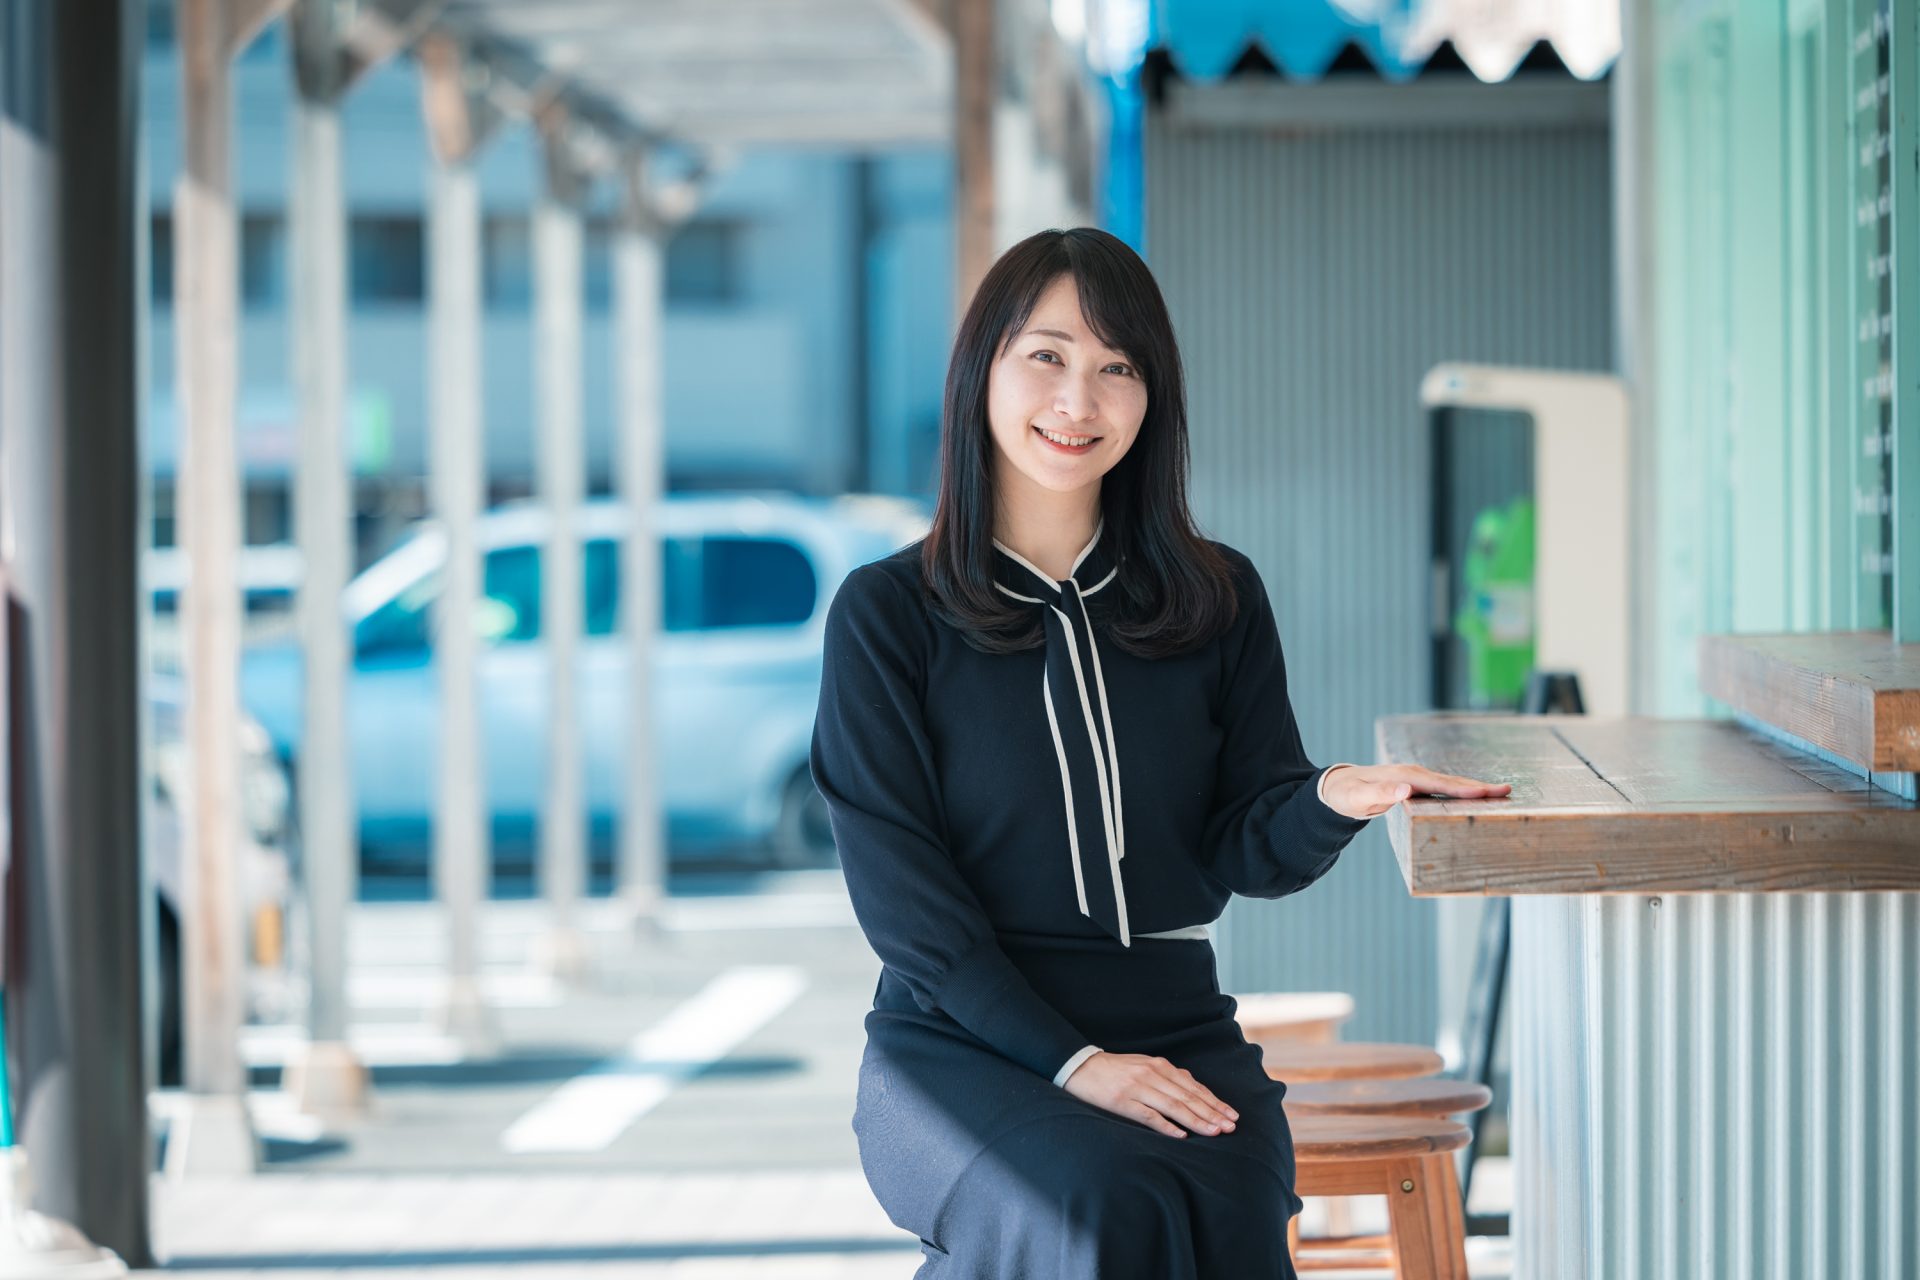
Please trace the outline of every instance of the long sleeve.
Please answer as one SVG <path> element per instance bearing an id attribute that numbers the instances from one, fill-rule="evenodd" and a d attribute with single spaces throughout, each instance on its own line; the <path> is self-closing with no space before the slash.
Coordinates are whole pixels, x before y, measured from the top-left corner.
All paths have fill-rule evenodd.
<path id="1" fill-rule="evenodd" d="M 866 566 L 847 577 L 830 605 L 825 627 L 822 685 L 810 752 L 812 776 L 826 804 L 857 921 L 883 963 L 903 980 L 922 1009 L 942 1011 L 1004 1056 L 1050 1079 L 1091 1040 L 1034 991 L 1000 946 L 991 923 L 946 846 L 935 759 L 920 707 L 925 652 L 916 635 L 927 623 L 907 589 L 880 567 Z"/>
<path id="2" fill-rule="evenodd" d="M 1211 814 L 1204 833 L 1202 859 L 1208 870 L 1232 891 L 1252 897 L 1276 898 L 1302 889 L 1324 874 L 1369 819 L 1347 817 L 1324 803 L 1318 785 L 1326 770 L 1315 767 L 1305 754 L 1289 697 L 1284 660 L 1271 604 L 1256 569 L 1240 553 L 1230 551 L 1240 578 L 1240 611 L 1222 645 L 1222 660 L 1227 669 L 1218 720 L 1223 729 Z"/>
<path id="3" fill-rule="evenodd" d="M 1353 767 L 1350 763 L 1342 762 L 1328 765 L 1321 771 L 1316 786 L 1316 793 L 1324 803 L 1326 798 L 1325 793 L 1327 776 L 1337 769 Z"/>

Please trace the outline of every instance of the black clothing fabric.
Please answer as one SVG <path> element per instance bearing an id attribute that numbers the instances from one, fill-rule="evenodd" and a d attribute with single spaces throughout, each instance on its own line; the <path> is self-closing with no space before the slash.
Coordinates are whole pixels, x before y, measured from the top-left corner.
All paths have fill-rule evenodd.
<path id="1" fill-rule="evenodd" d="M 1090 589 L 1127 568 L 1108 559 L 1101 528 L 1062 584 L 997 545 L 996 577 L 1006 591 L 1058 612 L 1044 647 L 1012 654 L 983 654 L 925 609 L 917 542 L 850 574 L 830 606 L 810 766 L 829 813 L 855 913 L 883 966 L 870 1014 L 853 1125 L 868 1181 L 891 1220 L 923 1240 L 922 1280 L 1127 1277 L 1290 1277 L 1285 1222 L 1298 1208 L 1280 1083 L 1267 1078 L 1219 988 L 1210 939 L 1144 937 L 1216 921 L 1232 893 L 1271 898 L 1294 892 L 1322 876 L 1365 823 L 1323 804 L 1291 710 L 1277 627 L 1259 574 L 1241 553 L 1217 543 L 1234 566 L 1238 611 L 1232 626 L 1210 643 L 1175 657 L 1142 660 L 1102 639 L 1105 594 Z M 1112 1052 L 1157 1054 L 1188 1070 L 1241 1114 L 1234 1132 L 1173 1138 L 1074 1098 L 1051 1078 L 1090 1043 Z M 1101 888 L 1128 923 L 1126 942 L 1093 912 Z M 1070 821 L 1099 855 L 1074 857 Z"/>
<path id="2" fill-rule="evenodd" d="M 1112 936 L 1130 943 L 1130 930 L 1120 862 L 1124 857 L 1124 814 L 1118 756 L 1098 646 L 1094 644 L 1088 599 L 1110 586 L 1118 571 L 1101 536 L 1104 521 L 1070 569 L 1068 580 L 1058 581 L 996 540 L 995 587 L 1009 598 L 1033 605 L 1042 614 L 1045 639 L 1042 695 L 1061 780 L 1066 833 L 1079 910 Z"/>

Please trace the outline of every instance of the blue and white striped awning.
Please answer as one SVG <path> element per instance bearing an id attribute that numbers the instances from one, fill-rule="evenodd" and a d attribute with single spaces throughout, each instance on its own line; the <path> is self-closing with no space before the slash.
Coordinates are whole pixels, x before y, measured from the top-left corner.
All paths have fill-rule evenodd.
<path id="1" fill-rule="evenodd" d="M 1618 56 L 1620 43 L 1619 0 L 1122 0 L 1105 8 L 1135 36 L 1139 53 L 1162 52 L 1182 77 L 1206 82 L 1226 76 L 1251 49 L 1258 49 L 1281 74 L 1293 79 L 1317 80 L 1352 50 L 1359 52 L 1384 79 L 1409 80 L 1432 63 L 1463 64 L 1482 81 L 1503 81 L 1544 47 L 1574 76 L 1589 80 L 1601 76 Z M 1122 15 L 1134 9 L 1132 23 Z"/>

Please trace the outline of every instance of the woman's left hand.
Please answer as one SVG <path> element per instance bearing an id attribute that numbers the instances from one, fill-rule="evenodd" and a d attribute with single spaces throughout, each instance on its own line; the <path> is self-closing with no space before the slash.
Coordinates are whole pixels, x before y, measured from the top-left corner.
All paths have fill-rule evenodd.
<path id="1" fill-rule="evenodd" d="M 1349 818 L 1370 818 L 1385 812 L 1415 793 L 1462 798 L 1505 797 L 1511 790 L 1511 783 L 1491 783 L 1466 777 L 1440 773 L 1421 766 L 1408 764 L 1372 766 L 1347 765 L 1330 770 L 1324 777 L 1324 798 L 1329 807 Z"/>

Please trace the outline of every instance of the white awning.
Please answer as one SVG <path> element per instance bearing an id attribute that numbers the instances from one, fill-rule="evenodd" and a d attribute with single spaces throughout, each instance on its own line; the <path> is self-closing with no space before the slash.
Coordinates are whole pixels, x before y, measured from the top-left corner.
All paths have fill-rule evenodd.
<path id="1" fill-rule="evenodd" d="M 647 132 L 698 145 L 783 145 L 884 146 L 942 142 L 951 136 L 952 55 L 949 38 L 919 0 L 528 0 L 449 0 L 436 16 L 436 24 L 513 46 L 542 72 L 563 78 Z"/>

